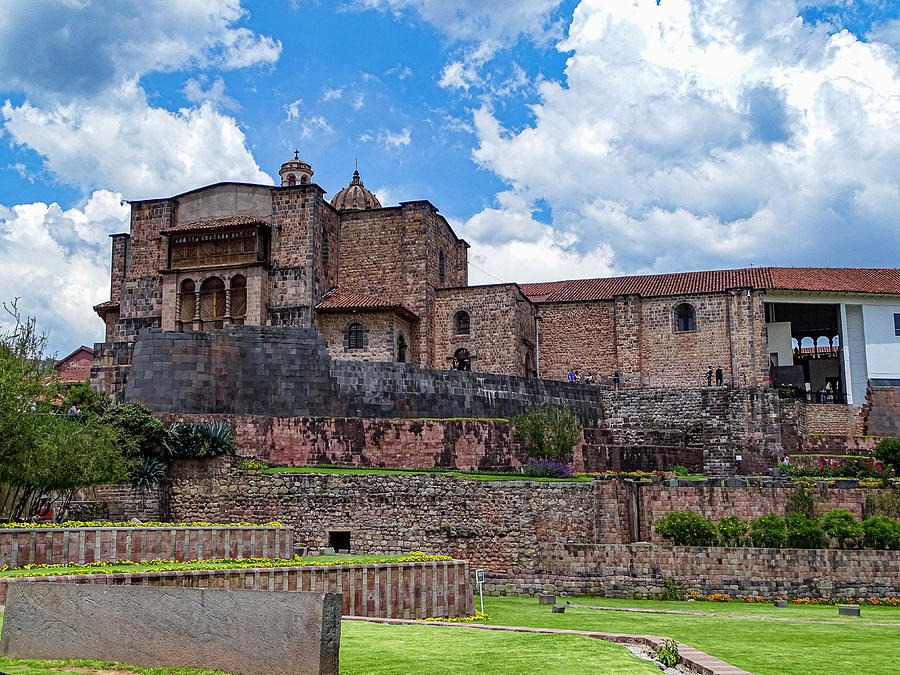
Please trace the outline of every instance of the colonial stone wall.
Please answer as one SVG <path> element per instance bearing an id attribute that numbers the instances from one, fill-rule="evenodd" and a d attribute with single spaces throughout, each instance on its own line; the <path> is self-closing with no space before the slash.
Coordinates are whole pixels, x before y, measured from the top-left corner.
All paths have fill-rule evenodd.
<path id="1" fill-rule="evenodd" d="M 758 292 L 738 289 L 726 292 L 662 297 L 618 296 L 612 299 L 576 302 L 538 302 L 538 314 L 542 317 L 540 348 L 542 377 L 564 378 L 570 368 L 577 368 L 583 376 L 588 373 L 605 382 L 619 371 L 622 386 L 698 387 L 704 384 L 708 364 L 722 368 L 726 384 L 737 387 L 766 386 L 768 361 L 762 296 Z M 695 309 L 696 329 L 688 332 L 675 331 L 675 308 L 684 302 Z"/>
<path id="2" fill-rule="evenodd" d="M 400 334 L 404 334 L 407 345 L 407 362 L 413 361 L 411 349 L 412 341 L 409 321 L 390 311 L 357 311 L 350 313 L 340 312 L 318 313 L 316 317 L 317 328 L 323 335 L 328 346 L 328 351 L 333 359 L 384 362 L 397 362 L 397 342 Z M 360 323 L 364 330 L 364 347 L 360 349 L 350 349 L 348 341 L 348 329 L 351 323 Z"/>
<path id="3" fill-rule="evenodd" d="M 0 530 L 0 564 L 18 568 L 27 565 L 103 562 L 122 560 L 136 561 L 162 559 L 179 561 L 261 557 L 288 558 L 293 557 L 293 532 L 290 528 L 278 527 L 106 527 L 102 528 L 60 528 L 8 529 Z"/>
<path id="4" fill-rule="evenodd" d="M 339 565 L 324 567 L 297 567 L 229 570 L 205 570 L 81 575 L 0 579 L 0 604 L 5 605 L 9 585 L 47 581 L 67 583 L 245 589 L 280 591 L 320 591 L 341 593 L 343 597 L 343 615 L 413 619 L 436 617 L 454 618 L 474 615 L 473 581 L 466 561 L 440 561 L 424 563 L 397 563 L 373 565 Z"/>
<path id="5" fill-rule="evenodd" d="M 534 306 L 522 293 L 517 284 L 498 284 L 493 285 L 446 289 L 436 291 L 435 311 L 434 362 L 436 369 L 449 368 L 454 354 L 460 348 L 467 349 L 471 355 L 471 370 L 478 372 L 509 374 L 529 377 L 533 374 L 526 372 L 526 354 L 530 353 L 532 368 L 534 363 Z M 470 321 L 468 333 L 458 333 L 455 317 L 461 311 L 468 313 Z"/>

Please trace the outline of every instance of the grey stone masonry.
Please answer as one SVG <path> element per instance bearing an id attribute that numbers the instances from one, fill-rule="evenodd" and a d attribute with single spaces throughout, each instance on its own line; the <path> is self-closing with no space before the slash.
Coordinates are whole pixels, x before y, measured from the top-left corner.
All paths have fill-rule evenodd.
<path id="1" fill-rule="evenodd" d="M 338 675 L 341 608 L 341 594 L 316 592 L 268 592 L 241 590 L 158 587 L 82 585 L 40 582 L 12 586 L 7 599 L 0 650 L 4 655 L 22 658 L 55 659 L 76 658 L 110 660 L 145 667 L 212 668 L 244 675 L 278 673 L 305 675 Z"/>

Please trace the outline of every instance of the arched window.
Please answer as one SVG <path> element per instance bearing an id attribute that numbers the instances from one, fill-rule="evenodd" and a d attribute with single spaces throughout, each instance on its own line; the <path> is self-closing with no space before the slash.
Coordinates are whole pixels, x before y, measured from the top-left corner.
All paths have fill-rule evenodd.
<path id="1" fill-rule="evenodd" d="M 225 284 L 219 277 L 212 277 L 207 279 L 202 283 L 200 291 L 200 315 L 203 331 L 223 327 L 226 307 L 225 292 Z"/>
<path id="2" fill-rule="evenodd" d="M 242 275 L 236 275 L 230 280 L 231 296 L 231 311 L 232 323 L 241 325 L 244 324 L 247 310 L 247 279 Z"/>
<path id="3" fill-rule="evenodd" d="M 471 359 L 470 352 L 464 348 L 459 348 L 454 353 L 451 369 L 462 371 L 471 371 Z"/>
<path id="4" fill-rule="evenodd" d="M 306 175 L 302 175 L 301 178 L 301 184 L 304 185 L 309 183 L 309 177 Z"/>
<path id="5" fill-rule="evenodd" d="M 181 324 L 180 330 L 190 331 L 193 327 L 193 322 L 196 312 L 196 303 L 195 282 L 190 279 L 186 279 L 181 283 L 178 313 L 178 320 Z"/>
<path id="6" fill-rule="evenodd" d="M 459 310 L 454 316 L 454 325 L 455 333 L 458 334 L 468 335 L 470 332 L 470 317 L 469 313 L 463 310 Z"/>
<path id="7" fill-rule="evenodd" d="M 405 363 L 407 359 L 407 345 L 406 341 L 405 336 L 401 333 L 398 338 L 397 347 L 397 361 L 401 363 Z"/>
<path id="8" fill-rule="evenodd" d="M 688 303 L 681 303 L 675 309 L 675 332 L 691 332 L 696 331 L 696 315 L 694 307 Z"/>
<path id="9" fill-rule="evenodd" d="M 365 333 L 363 325 L 360 323 L 356 322 L 351 324 L 350 324 L 347 330 L 347 348 L 351 350 L 358 349 L 363 349 L 365 345 Z"/>
<path id="10" fill-rule="evenodd" d="M 294 174 L 289 174 L 287 178 L 287 182 L 288 186 L 295 186 L 296 184 L 296 178 Z"/>
<path id="11" fill-rule="evenodd" d="M 440 249 L 438 257 L 438 268 L 439 284 L 444 285 L 446 280 L 445 267 L 445 255 L 443 249 Z"/>

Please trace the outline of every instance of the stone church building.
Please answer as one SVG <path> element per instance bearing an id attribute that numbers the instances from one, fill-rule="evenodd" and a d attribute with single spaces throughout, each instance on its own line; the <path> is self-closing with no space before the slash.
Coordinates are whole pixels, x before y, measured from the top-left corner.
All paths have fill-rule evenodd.
<path id="1" fill-rule="evenodd" d="M 328 201 L 324 190 L 313 182 L 313 168 L 296 156 L 281 167 L 279 187 L 225 181 L 171 197 L 131 202 L 131 232 L 112 235 L 111 299 L 94 307 L 107 326 L 94 371 L 95 384 L 112 392 L 120 389 L 134 339 L 145 327 L 177 332 L 211 331 L 232 324 L 316 328 L 334 360 L 406 362 L 424 369 L 453 369 L 548 379 L 565 379 L 571 369 L 601 385 L 629 388 L 705 386 L 708 366 L 722 370 L 723 385 L 745 388 L 784 382 L 837 401 L 862 405 L 868 383 L 900 385 L 900 269 L 756 268 L 524 284 L 468 285 L 466 244 L 428 200 L 407 202 L 383 207 L 354 171 L 350 184 Z"/>

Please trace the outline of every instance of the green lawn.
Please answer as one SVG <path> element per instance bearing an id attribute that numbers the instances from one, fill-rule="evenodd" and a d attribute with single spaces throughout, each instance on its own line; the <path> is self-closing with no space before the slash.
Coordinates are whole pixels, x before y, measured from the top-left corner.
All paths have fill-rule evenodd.
<path id="1" fill-rule="evenodd" d="M 461 673 L 485 673 L 507 675 L 538 672 L 548 675 L 569 675 L 603 673 L 650 675 L 660 672 L 656 667 L 629 654 L 624 647 L 590 638 L 565 635 L 542 635 L 480 630 L 472 628 L 417 626 L 393 626 L 344 621 L 341 628 L 340 673 L 348 675 L 394 675 L 427 673 L 431 675 L 457 675 Z M 79 667 L 95 672 L 110 669 L 114 663 L 75 660 L 63 661 L 20 660 L 0 656 L 0 669 L 19 675 L 55 675 L 74 672 L 70 668 Z M 217 672 L 191 669 L 157 668 L 152 669 L 121 666 L 141 675 L 183 675 Z"/>
<path id="2" fill-rule="evenodd" d="M 636 613 L 567 608 L 565 614 L 552 614 L 546 605 L 540 606 L 535 598 L 492 598 L 485 598 L 485 610 L 495 624 L 533 626 L 660 635 L 674 638 L 758 675 L 831 675 L 838 673 L 892 674 L 897 672 L 899 630 L 893 626 L 865 626 L 849 621 L 842 625 L 800 624 L 714 617 Z M 837 620 L 835 607 L 788 606 L 776 613 L 765 606 L 742 603 L 667 603 L 644 601 L 618 601 L 602 598 L 569 598 L 574 603 L 600 605 L 618 603 L 624 606 L 653 608 L 663 606 L 682 609 L 740 614 L 760 613 L 791 618 Z M 863 620 L 900 623 L 900 609 L 862 607 Z"/>
<path id="3" fill-rule="evenodd" d="M 211 561 L 199 561 L 190 563 L 178 563 L 164 562 L 143 564 L 139 563 L 104 563 L 94 567 L 67 567 L 63 565 L 44 568 L 17 568 L 0 571 L 0 578 L 13 577 L 70 574 L 134 572 L 160 571 L 176 567 L 181 570 L 231 569 L 237 567 L 234 561 L 215 562 Z M 338 561 L 344 564 L 363 564 L 378 561 L 389 562 L 404 559 L 404 555 L 335 555 L 331 556 L 307 556 L 302 558 L 303 563 L 295 563 L 289 560 L 279 561 L 281 566 L 289 566 L 297 564 L 313 566 L 317 563 L 321 564 Z"/>

